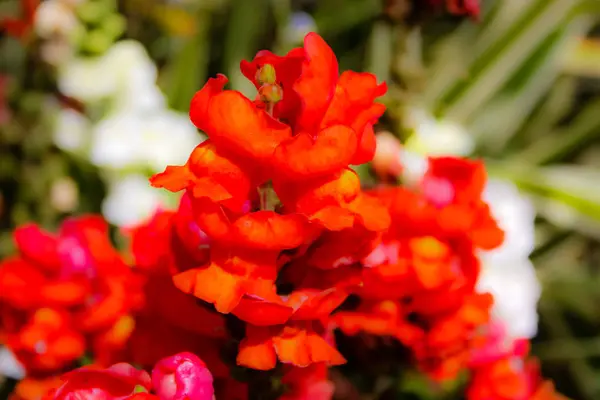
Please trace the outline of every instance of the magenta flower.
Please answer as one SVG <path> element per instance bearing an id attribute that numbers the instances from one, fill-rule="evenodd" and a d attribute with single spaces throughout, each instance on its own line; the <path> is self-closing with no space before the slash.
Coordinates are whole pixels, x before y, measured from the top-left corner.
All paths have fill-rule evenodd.
<path id="1" fill-rule="evenodd" d="M 155 391 L 161 400 L 212 400 L 214 397 L 213 378 L 210 372 L 202 360 L 194 354 L 187 352 L 183 352 L 170 357 L 165 358 L 158 362 L 152 372 L 152 381 Z"/>

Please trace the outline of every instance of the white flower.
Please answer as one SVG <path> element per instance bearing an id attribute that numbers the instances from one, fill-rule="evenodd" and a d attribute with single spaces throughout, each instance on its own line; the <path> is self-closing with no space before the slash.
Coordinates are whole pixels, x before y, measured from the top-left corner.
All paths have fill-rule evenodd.
<path id="1" fill-rule="evenodd" d="M 524 258 L 505 263 L 497 264 L 484 264 L 481 271 L 477 287 L 480 292 L 489 292 L 495 297 L 492 312 L 493 318 L 502 323 L 506 330 L 508 336 L 514 339 L 523 338 L 531 338 L 536 335 L 538 324 L 537 303 L 541 294 L 541 288 L 533 265 L 529 259 Z"/>
<path id="2" fill-rule="evenodd" d="M 4 376 L 19 380 L 25 376 L 25 372 L 24 368 L 16 359 L 11 351 L 7 347 L 2 347 L 0 350 L 0 376 Z"/>
<path id="3" fill-rule="evenodd" d="M 104 56 L 85 59 L 78 59 L 64 65 L 59 72 L 58 85 L 62 93 L 84 102 L 94 102 L 104 99 L 114 100 L 113 108 L 117 110 L 134 109 L 150 110 L 164 107 L 165 102 L 164 97 L 156 85 L 157 70 L 155 65 L 143 46 L 138 42 L 131 40 L 126 40 L 115 43 Z"/>
<path id="4" fill-rule="evenodd" d="M 494 297 L 494 304 L 492 312 L 495 318 L 503 324 L 509 336 L 514 339 L 521 338 L 531 338 L 536 335 L 538 322 L 537 306 L 541 293 L 541 286 L 537 278 L 534 266 L 528 258 L 534 247 L 534 226 L 535 210 L 529 200 L 519 193 L 515 185 L 509 182 L 490 179 L 484 193 L 484 198 L 489 205 L 491 213 L 505 234 L 505 241 L 499 248 L 489 251 L 480 253 L 482 268 L 478 283 L 478 290 L 492 293 Z"/>
<path id="5" fill-rule="evenodd" d="M 407 149 L 424 154 L 435 156 L 452 155 L 465 156 L 471 153 L 474 149 L 475 144 L 473 139 L 469 133 L 461 126 L 450 121 L 444 120 L 437 120 L 425 111 L 421 109 L 410 109 L 406 116 L 408 126 L 414 130 L 413 134 L 407 141 L 405 145 Z"/>
<path id="6" fill-rule="evenodd" d="M 505 234 L 504 242 L 499 248 L 483 253 L 482 257 L 486 263 L 506 263 L 516 259 L 526 259 L 534 249 L 535 241 L 535 209 L 530 200 L 521 194 L 516 186 L 512 182 L 493 179 L 489 179 L 483 195 L 484 200 L 488 203 L 492 215 Z"/>
<path id="7" fill-rule="evenodd" d="M 188 119 L 187 115 L 166 110 L 162 110 L 153 114 L 125 112 L 110 117 L 100 122 L 93 130 L 90 159 L 95 165 L 110 169 L 141 168 L 149 168 L 154 172 L 161 171 L 168 165 L 185 163 L 192 150 L 201 141 L 202 137 Z"/>
<path id="8" fill-rule="evenodd" d="M 151 187 L 149 183 L 148 178 L 142 175 L 135 174 L 129 175 L 110 184 L 108 192 L 109 192 L 102 205 L 102 212 L 108 222 L 121 227 L 127 227 L 136 225 L 151 217 L 157 208 L 164 205 L 166 201 L 165 196 L 162 191 Z"/>
<path id="9" fill-rule="evenodd" d="M 89 136 L 90 124 L 86 117 L 80 113 L 74 110 L 66 108 L 62 108 L 56 113 L 57 117 L 54 129 L 54 143 L 61 149 L 74 152 L 82 150 L 86 146 Z"/>
<path id="10" fill-rule="evenodd" d="M 179 165 L 184 164 L 195 147 L 205 139 L 197 130 L 195 126 L 190 122 L 188 115 L 171 111 L 164 111 L 163 113 L 157 114 L 148 120 L 143 138 L 143 145 L 144 157 L 153 171 L 162 171 L 168 165 Z"/>

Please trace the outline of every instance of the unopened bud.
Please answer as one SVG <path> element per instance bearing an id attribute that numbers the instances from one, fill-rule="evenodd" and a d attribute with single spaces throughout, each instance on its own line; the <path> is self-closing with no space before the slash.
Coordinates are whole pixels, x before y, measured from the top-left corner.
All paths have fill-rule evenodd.
<path id="1" fill-rule="evenodd" d="M 279 85 L 275 84 L 264 84 L 259 90 L 259 94 L 262 101 L 266 103 L 270 103 L 274 104 L 277 103 L 283 99 L 283 89 Z"/>
<path id="2" fill-rule="evenodd" d="M 265 64 L 257 70 L 256 75 L 256 80 L 261 86 L 267 84 L 275 84 L 276 80 L 276 71 L 272 64 Z"/>
<path id="3" fill-rule="evenodd" d="M 214 400 L 213 378 L 203 361 L 195 355 L 187 352 L 183 352 L 170 357 L 165 358 L 158 362 L 152 372 L 152 382 L 157 395 L 163 400 Z"/>

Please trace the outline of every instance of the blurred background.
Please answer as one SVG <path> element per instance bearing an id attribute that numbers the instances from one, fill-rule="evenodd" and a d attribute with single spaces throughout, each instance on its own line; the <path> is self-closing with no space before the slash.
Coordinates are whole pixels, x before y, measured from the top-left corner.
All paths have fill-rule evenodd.
<path id="1" fill-rule="evenodd" d="M 17 225 L 34 220 L 52 230 L 63 217 L 90 212 L 102 213 L 115 228 L 130 226 L 148 217 L 157 207 L 174 205 L 178 200 L 148 186 L 147 177 L 170 164 L 183 163 L 195 145 L 204 139 L 186 117 L 190 99 L 210 75 L 226 73 L 232 87 L 254 97 L 252 85 L 239 73 L 239 60 L 252 58 L 259 48 L 282 53 L 300 45 L 306 32 L 318 31 L 337 53 L 341 70 L 370 71 L 388 83 L 387 112 L 378 128 L 382 137 L 397 137 L 404 145 L 398 153 L 407 171 L 419 168 L 419 156 L 449 154 L 480 157 L 486 161 L 490 176 L 500 184 L 487 192 L 504 226 L 517 233 L 510 236 L 516 250 L 513 258 L 503 258 L 507 273 L 485 279 L 505 288 L 505 318 L 534 306 L 525 335 L 534 336 L 533 353 L 540 358 L 544 373 L 555 381 L 559 390 L 573 399 L 600 400 L 600 25 L 600 0 L 89 0 L 0 0 L 0 259 L 13 252 L 11 232 Z M 376 176 L 371 165 L 359 168 L 364 184 L 373 184 Z"/>

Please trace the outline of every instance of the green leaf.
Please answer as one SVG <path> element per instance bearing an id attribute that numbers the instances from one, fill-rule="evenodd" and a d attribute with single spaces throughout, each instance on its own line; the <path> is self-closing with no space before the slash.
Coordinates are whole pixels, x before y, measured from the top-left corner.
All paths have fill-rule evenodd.
<path id="1" fill-rule="evenodd" d="M 239 91 L 252 98 L 255 91 L 254 86 L 241 72 L 239 66 L 242 59 L 251 59 L 259 48 L 262 37 L 266 34 L 269 18 L 271 17 L 269 4 L 268 0 L 256 0 L 252 1 L 242 0 L 232 0 L 230 6 L 230 14 L 224 44 L 223 69 L 228 77 L 232 88 Z"/>
<path id="2" fill-rule="evenodd" d="M 207 11 L 201 10 L 197 16 L 198 21 L 196 34 L 192 38 L 182 39 L 173 39 L 174 48 L 172 52 L 173 58 L 171 62 L 166 68 L 164 72 L 164 79 L 161 86 L 163 86 L 169 103 L 172 108 L 184 112 L 188 111 L 190 102 L 195 92 L 199 90 L 206 79 L 208 65 L 210 46 L 208 38 L 211 17 Z"/>

